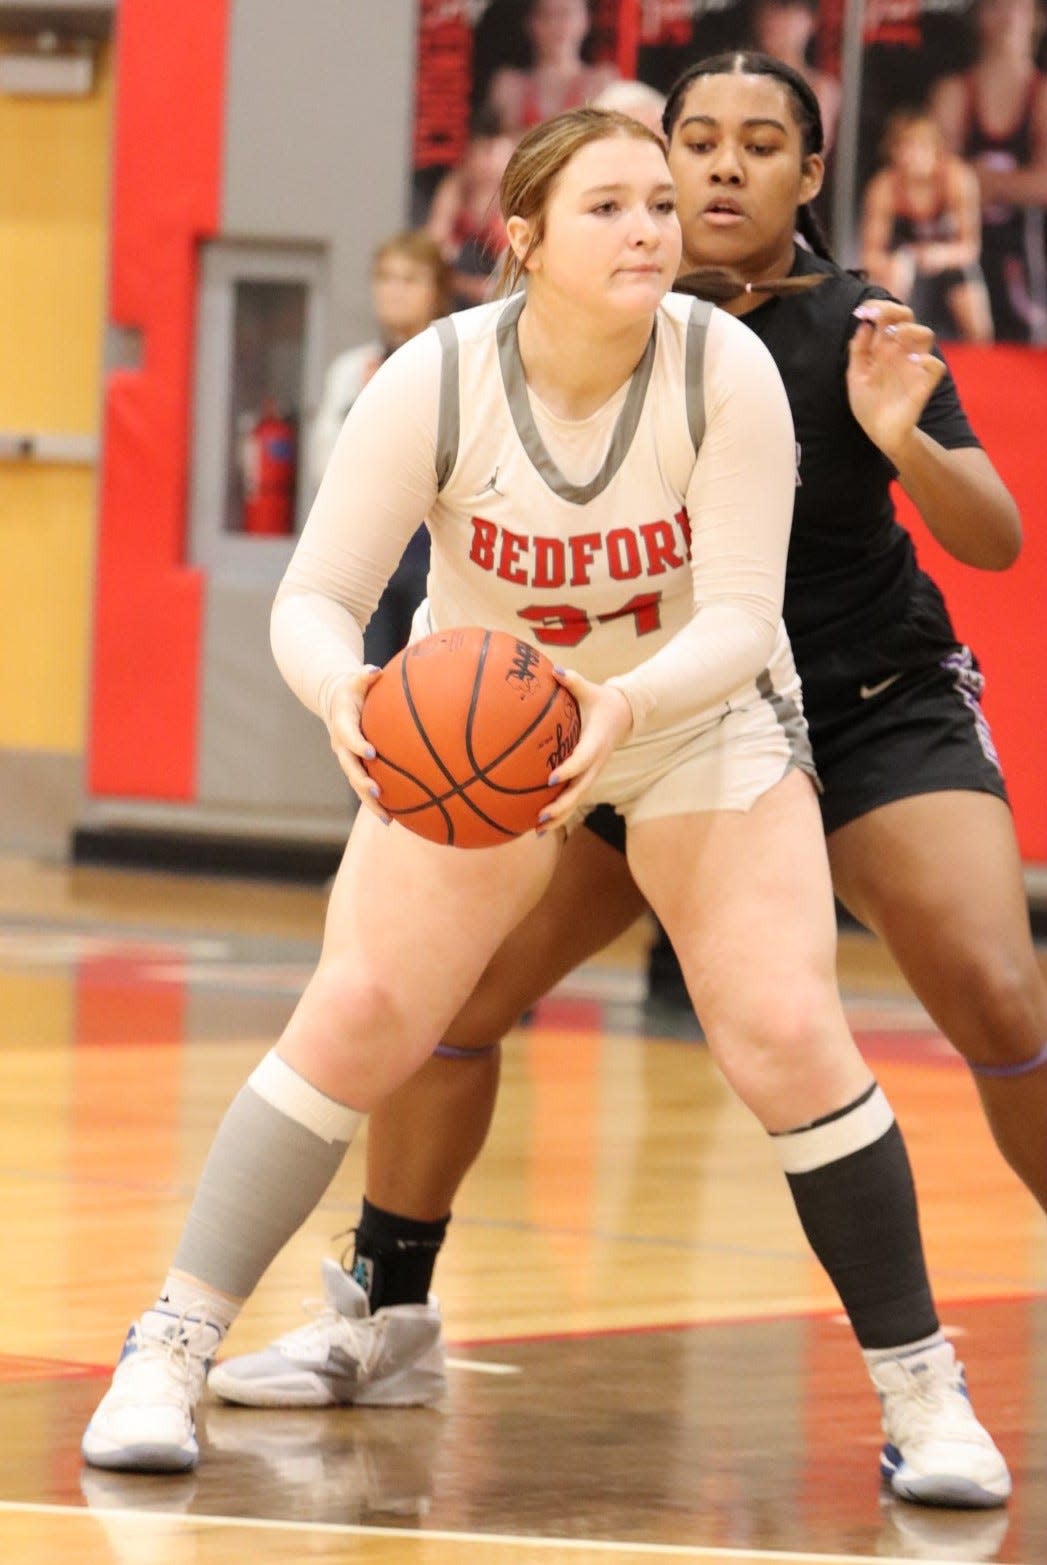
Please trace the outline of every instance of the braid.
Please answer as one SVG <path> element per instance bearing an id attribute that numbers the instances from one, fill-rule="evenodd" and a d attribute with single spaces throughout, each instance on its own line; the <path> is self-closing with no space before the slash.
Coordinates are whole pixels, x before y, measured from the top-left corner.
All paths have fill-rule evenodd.
<path id="1" fill-rule="evenodd" d="M 673 286 L 673 291 L 718 304 L 725 303 L 747 294 L 763 294 L 777 296 L 804 292 L 823 283 L 828 275 L 823 273 L 748 282 L 731 269 L 722 267 L 706 267 L 677 278 Z"/>
<path id="2" fill-rule="evenodd" d="M 820 220 L 809 202 L 798 207 L 796 217 L 797 230 L 816 255 L 831 262 L 834 260 L 829 244 Z"/>

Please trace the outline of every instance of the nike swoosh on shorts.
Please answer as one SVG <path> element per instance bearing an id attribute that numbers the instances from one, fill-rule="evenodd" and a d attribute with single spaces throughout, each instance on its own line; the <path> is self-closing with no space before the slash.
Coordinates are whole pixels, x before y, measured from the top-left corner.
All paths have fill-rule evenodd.
<path id="1" fill-rule="evenodd" d="M 902 676 L 899 672 L 873 685 L 861 685 L 859 691 L 860 698 L 865 701 L 873 698 L 886 690 Z"/>

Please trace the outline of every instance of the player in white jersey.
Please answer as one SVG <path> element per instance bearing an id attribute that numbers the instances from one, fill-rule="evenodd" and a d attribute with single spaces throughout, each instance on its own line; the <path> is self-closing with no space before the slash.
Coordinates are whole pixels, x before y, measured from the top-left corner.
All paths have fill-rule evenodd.
<path id="1" fill-rule="evenodd" d="M 526 279 L 525 294 L 456 319 L 445 349 L 434 331 L 391 356 L 351 411 L 273 612 L 273 647 L 288 682 L 327 723 L 335 751 L 362 803 L 330 900 L 321 961 L 280 1040 L 232 1103 L 214 1142 L 179 1246 L 157 1302 L 132 1326 L 112 1384 L 83 1435 L 84 1459 L 99 1467 L 181 1471 L 198 1459 L 193 1416 L 210 1360 L 246 1296 L 328 1187 L 361 1118 L 427 1059 L 500 944 L 550 883 L 571 817 L 603 798 L 627 816 L 630 871 L 675 944 L 719 1065 L 771 1136 L 791 1181 L 835 1163 L 850 1223 L 869 1229 L 861 1277 L 876 1279 L 876 1331 L 862 1341 L 876 1385 L 905 1401 L 897 1460 L 930 1459 L 934 1499 L 997 1504 L 1010 1487 L 1003 1459 L 972 1416 L 961 1432 L 907 1390 L 907 1360 L 939 1345 L 906 1153 L 889 1105 L 850 1038 L 835 982 L 835 921 L 824 841 L 804 748 L 780 617 L 794 482 L 794 439 L 783 386 L 768 354 L 740 323 L 665 299 L 682 253 L 673 188 L 659 138 L 625 116 L 581 109 L 535 128 L 519 143 L 503 179 L 502 206 L 513 256 L 509 284 Z M 583 723 L 577 747 L 558 772 L 567 787 L 539 815 L 542 828 L 496 849 L 460 852 L 429 844 L 388 821 L 362 763 L 361 702 L 375 674 L 362 666 L 362 629 L 409 536 L 428 514 L 433 537 L 430 612 L 437 628 L 463 617 L 561 648 Z M 394 1325 L 424 1342 L 432 1324 L 423 1308 Z M 440 395 L 445 370 L 462 395 Z"/>

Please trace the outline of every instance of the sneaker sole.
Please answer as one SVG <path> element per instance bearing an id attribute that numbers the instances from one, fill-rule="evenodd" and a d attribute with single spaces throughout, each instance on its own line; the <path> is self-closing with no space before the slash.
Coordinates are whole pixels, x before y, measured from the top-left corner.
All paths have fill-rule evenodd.
<path id="1" fill-rule="evenodd" d="M 199 1450 L 191 1451 L 142 1445 L 108 1450 L 90 1449 L 82 1445 L 81 1454 L 88 1466 L 108 1470 L 153 1473 L 173 1473 L 189 1471 L 197 1465 Z"/>
<path id="2" fill-rule="evenodd" d="M 905 1473 L 900 1465 L 892 1462 L 885 1451 L 881 1456 L 880 1468 L 881 1478 L 898 1498 L 922 1505 L 964 1509 L 986 1509 L 1003 1506 L 1011 1494 L 1011 1483 L 1009 1475 L 1004 1473 L 994 1486 L 981 1485 L 972 1480 L 949 1474 L 932 1474 L 921 1477 Z"/>
<path id="3" fill-rule="evenodd" d="M 252 1383 L 224 1377 L 217 1368 L 208 1379 L 208 1388 L 225 1403 L 254 1408 L 326 1408 L 344 1406 L 377 1407 L 433 1406 L 443 1400 L 447 1393 L 446 1380 L 425 1391 L 416 1391 L 391 1385 L 360 1389 L 356 1394 L 341 1396 L 318 1380 L 304 1380 L 300 1378 Z"/>
<path id="4" fill-rule="evenodd" d="M 212 1371 L 208 1381 L 208 1389 L 227 1404 L 259 1408 L 318 1408 L 351 1405 L 351 1399 L 338 1397 L 321 1384 L 314 1382 L 305 1383 L 301 1379 L 282 1381 L 273 1380 L 255 1383 L 226 1379 L 217 1369 Z"/>
<path id="5" fill-rule="evenodd" d="M 932 1476 L 921 1479 L 892 1478 L 890 1485 L 892 1492 L 904 1500 L 929 1506 L 964 1509 L 987 1509 L 1005 1506 L 1010 1494 L 1010 1484 L 998 1494 L 968 1480 L 947 1476 Z"/>

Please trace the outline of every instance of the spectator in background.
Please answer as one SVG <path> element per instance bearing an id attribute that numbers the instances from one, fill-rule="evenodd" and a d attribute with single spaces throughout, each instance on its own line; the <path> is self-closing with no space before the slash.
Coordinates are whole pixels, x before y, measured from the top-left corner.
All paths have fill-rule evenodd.
<path id="1" fill-rule="evenodd" d="M 890 116 L 883 142 L 884 167 L 868 182 L 862 203 L 861 234 L 861 266 L 873 281 L 913 308 L 915 316 L 942 336 L 977 342 L 992 341 L 993 325 L 985 281 L 979 266 L 981 221 L 979 185 L 973 170 L 958 157 L 948 152 L 940 126 L 926 110 L 902 109 Z"/>
<path id="2" fill-rule="evenodd" d="M 622 112 L 639 121 L 664 141 L 662 118 L 666 102 L 665 95 L 642 81 L 619 79 L 609 83 L 592 101 L 592 107 Z"/>
<path id="3" fill-rule="evenodd" d="M 750 26 L 753 48 L 788 63 L 805 78 L 815 93 L 821 113 L 827 156 L 834 142 L 840 107 L 841 86 L 836 78 L 811 64 L 809 57 L 817 22 L 818 0 L 754 0 Z"/>
<path id="4" fill-rule="evenodd" d="M 944 77 L 932 90 L 931 107 L 950 149 L 973 165 L 980 185 L 982 212 L 981 262 L 988 288 L 997 340 L 1047 343 L 1047 255 L 1045 251 L 1045 209 L 1047 205 L 1047 76 L 1036 67 L 1036 52 L 1043 30 L 1044 17 L 1040 0 L 977 0 L 975 16 L 979 55 L 968 71 Z"/>
<path id="5" fill-rule="evenodd" d="M 483 110 L 474 118 L 465 150 L 457 165 L 444 176 L 434 193 L 425 228 L 438 245 L 451 270 L 455 308 L 464 308 L 481 303 L 487 297 L 491 276 L 506 247 L 507 238 L 498 203 L 499 185 L 516 140 L 501 130 L 497 117 L 489 110 Z"/>
<path id="6" fill-rule="evenodd" d="M 613 63 L 588 64 L 583 57 L 583 48 L 592 25 L 587 0 L 524 0 L 524 30 L 531 48 L 532 62 L 529 70 L 505 66 L 495 71 L 489 84 L 487 102 L 502 130 L 514 137 L 555 114 L 590 103 L 619 74 Z"/>
<path id="7" fill-rule="evenodd" d="M 384 241 L 374 252 L 371 277 L 372 303 L 377 331 L 375 339 L 340 354 L 329 367 L 308 443 L 309 477 L 314 490 L 318 488 L 346 414 L 377 369 L 393 351 L 451 309 L 451 273 L 438 245 L 429 233 L 408 230 Z M 424 596 L 429 562 L 428 532 L 424 526 L 413 536 L 365 631 L 365 660 L 381 667 L 406 644 L 414 609 Z"/>

